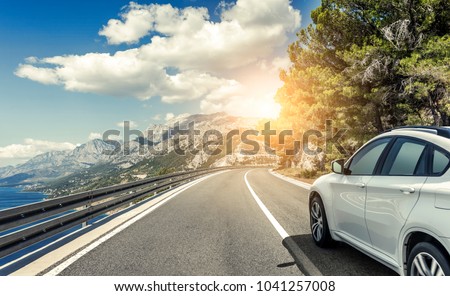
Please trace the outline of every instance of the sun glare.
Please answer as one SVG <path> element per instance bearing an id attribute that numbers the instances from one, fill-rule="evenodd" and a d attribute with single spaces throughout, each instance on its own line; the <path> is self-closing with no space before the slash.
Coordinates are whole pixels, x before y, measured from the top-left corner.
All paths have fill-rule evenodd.
<path id="1" fill-rule="evenodd" d="M 281 108 L 281 106 L 277 103 L 272 100 L 268 100 L 261 103 L 256 109 L 257 117 L 263 118 L 274 119 L 278 118 Z"/>

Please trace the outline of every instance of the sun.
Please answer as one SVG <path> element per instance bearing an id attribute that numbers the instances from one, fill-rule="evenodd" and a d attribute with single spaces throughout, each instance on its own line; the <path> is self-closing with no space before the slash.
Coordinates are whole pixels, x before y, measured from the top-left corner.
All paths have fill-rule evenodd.
<path id="1" fill-rule="evenodd" d="M 281 106 L 272 99 L 273 100 L 267 100 L 263 101 L 256 106 L 256 110 L 257 115 L 256 117 L 271 119 L 277 119 L 281 110 Z"/>
<path id="2" fill-rule="evenodd" d="M 228 107 L 227 112 L 236 116 L 239 116 L 252 118 L 277 119 L 281 110 L 281 106 L 274 101 L 273 97 L 247 97 L 242 96 L 238 99 L 235 98 L 232 103 Z"/>

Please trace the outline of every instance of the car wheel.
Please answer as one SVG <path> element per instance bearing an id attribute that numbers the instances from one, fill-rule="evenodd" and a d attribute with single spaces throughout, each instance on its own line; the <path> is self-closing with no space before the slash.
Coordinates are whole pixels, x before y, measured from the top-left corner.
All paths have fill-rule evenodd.
<path id="1" fill-rule="evenodd" d="M 412 250 L 408 258 L 407 267 L 407 275 L 414 276 L 439 276 L 450 275 L 450 267 L 448 261 L 442 251 L 438 249 L 435 245 L 427 242 L 423 242 L 417 244 Z"/>
<path id="2" fill-rule="evenodd" d="M 315 196 L 311 201 L 310 206 L 310 225 L 312 237 L 316 245 L 323 248 L 332 246 L 334 244 L 334 240 L 331 237 L 325 212 L 323 202 L 319 196 Z"/>

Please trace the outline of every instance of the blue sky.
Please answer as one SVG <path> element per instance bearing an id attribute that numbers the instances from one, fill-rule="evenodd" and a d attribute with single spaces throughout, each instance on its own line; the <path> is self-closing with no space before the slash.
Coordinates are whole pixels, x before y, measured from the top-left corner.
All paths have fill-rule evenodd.
<path id="1" fill-rule="evenodd" d="M 241 0 L 220 8 L 219 1 L 186 0 L 182 1 L 135 1 L 131 6 L 129 1 L 112 0 L 90 1 L 53 1 L 49 0 L 33 1 L 4 0 L 0 2 L 0 122 L 0 166 L 22 162 L 38 153 L 60 149 L 69 149 L 74 145 L 85 142 L 106 130 L 117 127 L 118 122 L 131 119 L 140 130 L 155 122 L 163 122 L 165 118 L 184 113 L 207 113 L 225 111 L 237 115 L 251 116 L 255 100 L 260 100 L 261 94 L 253 91 L 260 84 L 274 84 L 267 89 L 261 114 L 272 108 L 271 102 L 276 84 L 277 68 L 285 65 L 287 44 L 295 39 L 295 32 L 310 23 L 309 12 L 319 5 L 321 1 L 293 0 L 271 0 L 267 1 Z M 145 29 L 145 20 L 171 11 L 175 23 L 171 26 L 168 20 L 154 20 L 155 27 Z M 219 39 L 202 44 L 185 45 L 183 41 L 194 39 L 206 32 Z M 231 25 L 238 23 L 242 28 L 243 39 L 234 38 L 230 32 L 241 32 Z M 257 6 L 249 10 L 251 3 L 264 3 L 274 14 Z M 160 36 L 162 51 L 157 49 L 155 36 Z M 227 45 L 220 47 L 216 56 L 212 48 L 222 43 Z M 276 11 L 286 14 L 286 18 L 276 18 Z M 298 10 L 301 14 L 301 23 L 295 24 Z M 210 30 L 203 30 L 204 23 L 210 23 Z M 250 56 L 253 52 L 258 56 L 254 61 Z M 272 27 L 282 31 L 267 32 Z M 116 52 L 123 52 L 126 57 L 119 57 Z M 164 4 L 170 4 L 173 10 L 168 10 Z M 164 50 L 170 52 L 170 57 L 164 56 Z M 110 74 L 110 69 L 119 69 L 116 73 Z M 133 66 L 120 68 L 123 63 Z M 249 12 L 260 15 L 248 16 Z M 87 62 L 89 69 L 82 68 Z M 128 13 L 129 23 L 124 17 Z M 207 11 L 198 9 L 205 6 Z M 193 10 L 184 10 L 191 6 Z M 177 50 L 178 46 L 187 46 Z"/>

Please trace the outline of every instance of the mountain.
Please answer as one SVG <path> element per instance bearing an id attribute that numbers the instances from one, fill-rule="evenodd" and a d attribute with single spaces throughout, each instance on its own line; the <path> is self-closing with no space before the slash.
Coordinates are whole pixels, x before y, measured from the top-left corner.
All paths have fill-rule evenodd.
<path id="1" fill-rule="evenodd" d="M 194 155 L 188 154 L 185 157 L 186 161 L 184 167 L 188 169 L 194 169 L 202 167 L 215 167 L 235 165 L 246 165 L 273 164 L 277 164 L 277 157 L 268 155 L 263 149 L 264 143 L 260 140 L 256 140 L 260 148 L 256 154 L 252 155 L 244 155 L 240 153 L 242 149 L 246 149 L 241 141 L 239 136 L 245 130 L 256 130 L 260 119 L 239 117 L 231 116 L 223 112 L 211 114 L 182 115 L 174 118 L 163 125 L 152 125 L 150 128 L 157 139 L 164 139 L 154 147 L 161 150 L 167 140 L 170 143 L 168 152 L 173 152 L 173 137 L 166 139 L 161 137 L 167 131 L 173 129 L 176 124 L 179 124 L 181 130 L 187 130 L 190 123 L 194 123 L 194 128 L 199 134 L 198 138 L 202 138 L 207 132 L 216 131 L 220 133 L 223 137 L 223 142 L 221 146 L 222 153 L 212 156 L 204 152 L 200 143 L 194 144 L 193 148 L 200 151 Z M 239 131 L 239 135 L 234 137 L 230 140 L 228 136 L 232 130 Z M 232 147 L 231 151 L 226 151 L 227 143 Z M 181 147 L 186 148 L 186 146 Z"/>
<path id="2" fill-rule="evenodd" d="M 97 164 L 101 162 L 106 162 L 110 160 L 110 156 L 107 155 L 103 152 L 109 150 L 114 150 L 114 146 L 103 141 L 99 139 L 95 139 L 75 148 L 71 153 L 69 153 L 67 161 L 69 161 L 76 165 L 77 164 L 88 166 L 92 166 Z"/>
<path id="3" fill-rule="evenodd" d="M 71 151 L 55 151 L 49 152 L 36 156 L 25 163 L 5 170 L 1 176 L 0 184 L 7 183 L 9 186 L 11 178 L 17 175 L 25 174 L 29 176 L 28 178 L 23 180 L 23 182 L 31 183 L 44 182 L 60 178 L 90 167 L 102 162 L 107 162 L 110 158 L 102 153 L 104 149 L 111 149 L 112 146 L 101 140 L 96 139 L 77 147 Z"/>
<path id="4" fill-rule="evenodd" d="M 0 180 L 0 186 L 14 186 L 20 184 L 24 184 L 25 181 L 28 180 L 34 176 L 29 174 L 23 173 L 18 173 L 20 174 L 16 174 L 10 177 L 7 177 Z"/>
<path id="5" fill-rule="evenodd" d="M 153 124 L 138 138 L 129 142 L 129 146 L 126 150 L 123 140 L 105 142 L 99 139 L 95 139 L 77 147 L 71 151 L 56 151 L 38 155 L 22 165 L 0 169 L 0 186 L 20 183 L 28 184 L 26 189 L 44 191 L 53 196 L 58 196 L 136 180 L 158 174 L 188 169 L 234 165 L 271 165 L 277 163 L 277 157 L 264 153 L 262 139 L 254 139 L 261 148 L 252 155 L 245 155 L 241 153 L 241 149 L 248 149 L 241 141 L 239 136 L 228 137 L 230 131 L 240 134 L 245 130 L 256 129 L 259 119 L 236 117 L 223 113 L 211 114 L 181 115 L 163 124 Z M 176 138 L 173 131 L 178 127 L 181 131 L 189 129 L 189 125 L 193 126 L 197 134 L 194 142 L 189 143 L 186 136 L 181 136 L 179 145 L 182 149 L 192 151 L 197 149 L 196 153 L 177 153 L 175 146 Z M 212 155 L 203 149 L 202 139 L 209 133 L 215 134 L 207 140 L 217 139 L 217 135 L 222 135 L 222 143 L 218 146 L 210 146 L 211 150 L 220 148 L 220 153 Z M 121 147 L 112 154 L 107 152 L 114 151 L 116 147 Z M 227 151 L 226 147 L 232 147 L 231 151 Z"/>
<path id="6" fill-rule="evenodd" d="M 3 167 L 0 167 L 0 178 L 1 178 L 5 175 L 11 170 L 15 167 L 13 166 L 7 166 Z"/>

